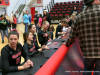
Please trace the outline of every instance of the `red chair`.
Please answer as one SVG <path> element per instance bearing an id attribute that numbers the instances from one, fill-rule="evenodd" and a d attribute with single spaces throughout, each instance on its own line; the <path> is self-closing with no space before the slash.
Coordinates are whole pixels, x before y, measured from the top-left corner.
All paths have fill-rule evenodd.
<path id="1" fill-rule="evenodd" d="M 65 11 L 62 11 L 62 14 L 65 14 Z"/>
<path id="2" fill-rule="evenodd" d="M 67 8 L 62 9 L 65 11 L 67 11 Z"/>
<path id="3" fill-rule="evenodd" d="M 82 7 L 84 5 L 79 5 L 79 7 Z"/>
<path id="4" fill-rule="evenodd" d="M 68 6 L 71 8 L 73 8 L 73 6 Z"/>
<path id="5" fill-rule="evenodd" d="M 52 12 L 49 12 L 50 15 Z"/>
<path id="6" fill-rule="evenodd" d="M 58 9 L 53 10 L 56 11 L 58 11 Z"/>
<path id="7" fill-rule="evenodd" d="M 75 3 L 75 5 L 79 5 L 79 3 Z"/>
<path id="8" fill-rule="evenodd" d="M 65 8 L 68 8 L 68 6 L 65 6 Z"/>
<path id="9" fill-rule="evenodd" d="M 59 19 L 60 21 L 63 17 L 63 14 L 59 14 Z"/>
<path id="10" fill-rule="evenodd" d="M 68 2 L 68 4 L 71 4 L 71 2 Z"/>
<path id="11" fill-rule="evenodd" d="M 61 14 L 61 11 L 57 11 L 57 14 Z"/>
<path id="12" fill-rule="evenodd" d="M 79 1 L 76 1 L 76 3 L 79 3 Z"/>
<path id="13" fill-rule="evenodd" d="M 61 6 L 62 10 L 64 7 L 65 6 Z"/>
<path id="14" fill-rule="evenodd" d="M 71 9 L 73 8 L 68 8 L 69 11 L 73 10 Z"/>
<path id="15" fill-rule="evenodd" d="M 56 7 L 58 9 L 61 7 Z"/>
<path id="16" fill-rule="evenodd" d="M 57 5 L 54 5 L 54 7 L 57 7 Z"/>
<path id="17" fill-rule="evenodd" d="M 58 9 L 61 11 L 62 11 L 62 9 Z"/>
<path id="18" fill-rule="evenodd" d="M 49 15 L 51 16 L 51 20 L 54 20 L 54 15 L 53 14 Z"/>
<path id="19" fill-rule="evenodd" d="M 51 8 L 54 9 L 55 9 L 55 7 Z"/>
<path id="20" fill-rule="evenodd" d="M 58 20 L 58 14 L 55 14 L 54 16 L 54 20 Z"/>
<path id="21" fill-rule="evenodd" d="M 80 7 L 76 9 L 80 10 L 83 8 Z"/>
<path id="22" fill-rule="evenodd" d="M 55 10 L 53 13 L 54 14 L 56 14 Z"/>
<path id="23" fill-rule="evenodd" d="M 68 2 L 64 2 L 65 6 L 67 3 Z"/>
<path id="24" fill-rule="evenodd" d="M 69 16 L 69 14 L 65 14 L 65 16 Z"/>

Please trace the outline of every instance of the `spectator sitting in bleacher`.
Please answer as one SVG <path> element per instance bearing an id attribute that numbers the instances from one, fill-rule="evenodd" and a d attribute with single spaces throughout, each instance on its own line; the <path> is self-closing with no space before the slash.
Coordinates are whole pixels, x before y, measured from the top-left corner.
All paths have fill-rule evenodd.
<path id="1" fill-rule="evenodd" d="M 79 14 L 76 6 L 74 6 L 72 12 L 71 10 L 71 14 L 75 14 L 78 15 Z"/>

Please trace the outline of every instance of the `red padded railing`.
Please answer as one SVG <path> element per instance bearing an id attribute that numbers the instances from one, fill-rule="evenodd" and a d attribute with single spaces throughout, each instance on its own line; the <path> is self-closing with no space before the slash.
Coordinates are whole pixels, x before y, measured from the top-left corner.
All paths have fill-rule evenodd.
<path id="1" fill-rule="evenodd" d="M 65 56 L 68 51 L 68 47 L 67 47 L 64 45 L 62 45 L 51 57 L 38 71 L 33 75 L 54 75 L 58 69 L 62 62 Z M 45 69 L 45 73 L 44 71 Z"/>

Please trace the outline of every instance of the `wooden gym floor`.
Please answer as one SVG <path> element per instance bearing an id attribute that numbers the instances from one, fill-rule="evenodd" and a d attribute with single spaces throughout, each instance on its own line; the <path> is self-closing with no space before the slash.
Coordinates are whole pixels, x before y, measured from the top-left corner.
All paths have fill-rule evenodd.
<path id="1" fill-rule="evenodd" d="M 23 23 L 19 24 L 17 24 L 17 29 L 20 34 L 19 35 L 19 43 L 21 43 L 23 45 L 24 44 L 23 35 L 25 27 Z M 1 50 L 4 46 L 8 44 L 8 40 L 5 36 L 4 39 L 4 43 L 2 45 L 2 41 L 1 34 L 0 32 L 0 56 L 1 54 Z M 55 34 L 56 28 L 58 24 L 51 24 L 54 26 L 55 30 L 53 33 L 54 34 L 54 38 L 55 38 Z M 25 61 L 24 60 L 23 57 L 21 62 Z M 8 31 L 9 33 L 9 30 Z"/>

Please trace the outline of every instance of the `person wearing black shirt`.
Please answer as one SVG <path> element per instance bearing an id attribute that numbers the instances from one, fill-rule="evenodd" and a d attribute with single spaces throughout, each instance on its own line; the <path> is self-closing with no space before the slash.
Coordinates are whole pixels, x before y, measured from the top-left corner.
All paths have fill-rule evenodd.
<path id="1" fill-rule="evenodd" d="M 39 17 L 38 12 L 39 11 L 35 11 L 34 24 L 35 22 L 36 28 L 37 29 L 38 25 L 37 27 Z M 37 31 L 38 30 L 36 30 L 36 31 Z"/>
<path id="2" fill-rule="evenodd" d="M 34 24 L 30 24 L 28 27 L 28 29 L 33 35 L 33 41 L 35 41 L 38 46 L 37 38 L 35 32 L 36 34 L 36 26 Z"/>
<path id="3" fill-rule="evenodd" d="M 46 21 L 48 21 L 51 26 L 51 16 L 50 16 L 48 12 L 47 14 L 47 10 L 44 10 L 43 15 L 43 22 Z M 50 27 L 49 25 L 48 32 L 50 28 Z"/>
<path id="4" fill-rule="evenodd" d="M 29 31 L 28 31 L 23 34 L 24 40 L 23 50 L 31 57 L 40 52 L 42 52 L 42 51 L 45 47 L 45 45 L 43 45 L 41 49 L 38 45 L 38 43 L 37 45 L 35 41 L 33 41 L 33 34 Z"/>
<path id="5" fill-rule="evenodd" d="M 2 68 L 2 75 L 6 75 L 8 73 L 17 71 L 25 69 L 31 67 L 33 67 L 33 63 L 30 59 L 30 58 L 25 52 L 23 49 L 21 44 L 19 43 L 18 42 L 19 38 L 19 34 L 15 31 L 12 31 L 8 34 L 8 38 L 9 44 L 2 48 L 1 53 Z M 25 61 L 24 65 L 20 66 L 21 58 L 22 55 L 24 57 L 26 62 Z"/>
<path id="6" fill-rule="evenodd" d="M 52 39 L 48 38 L 50 37 L 48 33 L 47 34 L 47 30 L 49 27 L 49 22 L 48 21 L 44 21 L 42 27 L 38 32 L 38 38 L 39 42 L 41 45 L 42 46 L 48 44 L 46 43 Z"/>
<path id="7" fill-rule="evenodd" d="M 80 13 L 77 11 L 77 7 L 75 6 L 74 5 L 72 12 L 71 10 L 71 15 L 74 14 L 78 15 Z"/>
<path id="8" fill-rule="evenodd" d="M 1 15 L 0 26 L 1 33 L 2 37 L 2 43 L 4 43 L 4 32 L 6 35 L 8 39 L 8 35 L 7 26 L 7 21 L 4 16 L 5 15 Z"/>
<path id="9" fill-rule="evenodd" d="M 66 34 L 66 32 L 63 32 L 63 27 L 66 27 L 66 21 L 64 19 L 60 22 L 62 23 L 58 25 L 56 29 L 56 33 L 55 36 L 56 38 L 60 35 Z"/>

